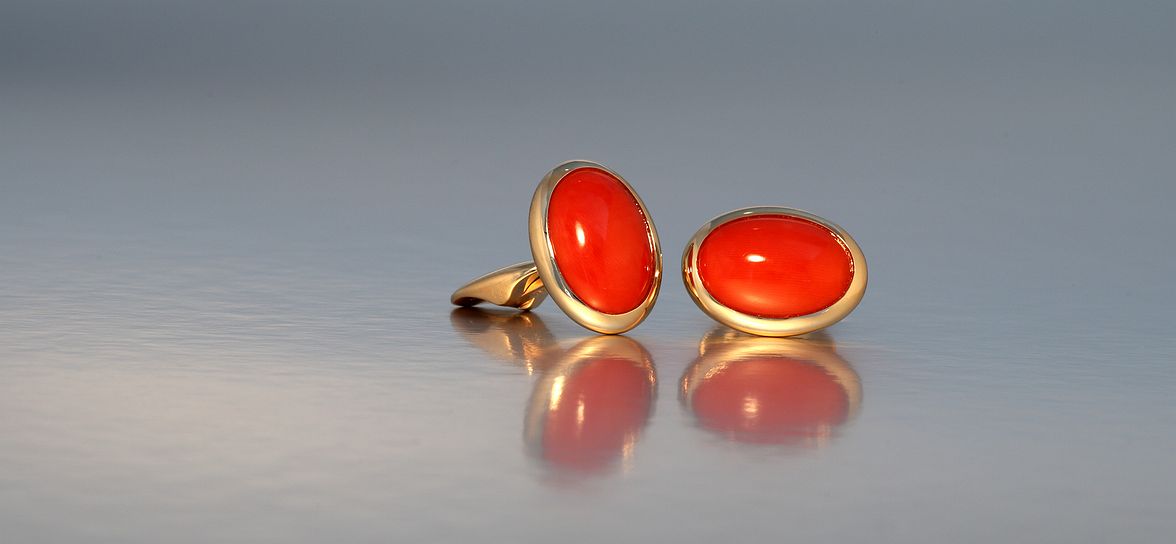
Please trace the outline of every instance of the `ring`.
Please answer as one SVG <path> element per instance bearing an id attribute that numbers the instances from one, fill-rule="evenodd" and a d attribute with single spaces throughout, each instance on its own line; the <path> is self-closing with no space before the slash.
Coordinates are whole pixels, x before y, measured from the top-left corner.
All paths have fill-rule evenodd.
<path id="1" fill-rule="evenodd" d="M 682 257 L 682 275 L 687 290 L 699 308 L 719 322 L 738 330 L 752 334 L 778 337 L 804 334 L 832 325 L 850 313 L 862 299 L 867 283 L 867 268 L 864 256 L 856 241 L 840 226 L 810 213 L 785 207 L 753 207 L 728 212 L 704 224 L 687 244 Z"/>
<path id="2" fill-rule="evenodd" d="M 452 304 L 470 306 L 484 302 L 525 310 L 535 308 L 549 295 L 566 314 L 585 328 L 604 334 L 618 334 L 630 330 L 646 318 L 658 296 L 661 280 L 662 258 L 656 229 L 644 204 L 632 187 L 618 174 L 598 163 L 587 161 L 570 161 L 557 166 L 542 179 L 532 199 L 529 215 L 529 236 L 533 262 L 518 263 L 477 278 L 456 290 L 451 297 Z"/>

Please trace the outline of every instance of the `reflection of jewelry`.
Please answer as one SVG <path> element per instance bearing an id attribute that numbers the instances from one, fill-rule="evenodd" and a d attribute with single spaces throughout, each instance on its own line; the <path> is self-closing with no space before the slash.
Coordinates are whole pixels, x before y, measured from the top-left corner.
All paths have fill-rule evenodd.
<path id="1" fill-rule="evenodd" d="M 559 344 L 547 328 L 538 314 L 531 312 L 507 312 L 489 311 L 473 308 L 455 308 L 450 315 L 451 324 L 462 336 L 489 354 L 501 360 L 514 364 L 522 364 L 529 374 L 543 370 L 561 351 Z"/>
<path id="2" fill-rule="evenodd" d="M 616 334 L 630 330 L 646 318 L 657 297 L 661 279 L 661 254 L 657 232 L 643 202 L 629 184 L 616 173 L 597 163 L 586 161 L 570 161 L 555 168 L 545 176 L 534 194 L 529 213 L 529 238 L 534 261 L 510 266 L 478 278 L 456 290 L 450 300 L 456 305 L 469 306 L 484 302 L 526 310 L 535 307 L 549 294 L 566 314 L 582 326 L 599 333 Z"/>
<path id="3" fill-rule="evenodd" d="M 636 443 L 652 412 L 656 390 L 656 376 L 652 357 L 640 343 L 625 336 L 594 336 L 576 343 L 571 349 L 564 351 L 536 314 L 529 312 L 493 312 L 472 308 L 456 308 L 451 313 L 451 323 L 455 329 L 474 344 L 496 357 L 525 365 L 528 373 L 536 373 L 541 377 L 535 382 L 524 420 L 524 441 L 535 456 L 556 469 L 583 473 L 604 470 L 612 466 L 618 457 L 629 467 Z"/>
<path id="4" fill-rule="evenodd" d="M 825 219 L 803 211 L 780 207 L 752 207 L 729 212 L 704 223 L 687 245 L 682 258 L 683 282 L 699 308 L 716 320 L 735 329 L 762 336 L 790 336 L 808 333 L 831 325 L 848 315 L 860 302 L 867 284 L 867 269 L 864 255 L 854 239 L 841 227 Z"/>
<path id="5" fill-rule="evenodd" d="M 599 336 L 582 341 L 560 356 L 557 362 L 546 370 L 535 386 L 525 416 L 525 442 L 535 455 L 559 467 L 580 470 L 594 470 L 606 467 L 618 456 L 631 457 L 635 445 L 651 413 L 656 392 L 656 376 L 651 356 L 638 342 L 624 336 Z"/>
<path id="6" fill-rule="evenodd" d="M 716 328 L 699 342 L 699 356 L 685 372 L 680 383 L 681 401 L 698 419 L 701 426 L 741 441 L 765 443 L 805 443 L 819 446 L 832 435 L 835 429 L 854 417 L 860 410 L 862 395 L 860 379 L 849 363 L 839 356 L 831 340 L 820 338 L 758 338 Z"/>

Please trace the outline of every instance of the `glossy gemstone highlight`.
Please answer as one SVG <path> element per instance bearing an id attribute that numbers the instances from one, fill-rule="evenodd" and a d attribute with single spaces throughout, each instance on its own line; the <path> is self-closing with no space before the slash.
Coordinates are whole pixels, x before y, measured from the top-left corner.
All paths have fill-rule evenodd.
<path id="1" fill-rule="evenodd" d="M 638 308 L 647 298 L 654 285 L 655 259 L 649 224 L 636 198 L 619 179 L 607 172 L 596 168 L 579 168 L 565 175 L 552 192 L 547 209 L 547 229 L 554 260 L 567 286 L 579 300 L 592 309 L 607 314 L 623 314 Z"/>
<path id="2" fill-rule="evenodd" d="M 854 275 L 853 259 L 844 242 L 829 229 L 811 220 L 780 214 L 766 214 L 739 218 L 719 226 L 710 232 L 700 245 L 698 259 L 698 271 L 704 287 L 716 301 L 740 313 L 763 318 L 787 318 L 812 314 L 833 305 L 846 294 Z"/>

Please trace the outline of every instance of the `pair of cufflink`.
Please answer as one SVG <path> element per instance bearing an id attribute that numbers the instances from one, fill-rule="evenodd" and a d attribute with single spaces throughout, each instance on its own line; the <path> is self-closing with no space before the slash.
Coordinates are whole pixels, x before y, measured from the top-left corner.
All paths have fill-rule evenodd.
<path id="1" fill-rule="evenodd" d="M 603 334 L 620 334 L 637 326 L 647 317 L 658 297 L 662 276 L 662 257 L 656 228 L 641 198 L 624 178 L 601 164 L 588 161 L 569 161 L 554 168 L 543 178 L 535 192 L 529 212 L 529 238 L 534 261 L 516 264 L 479 277 L 453 292 L 451 303 L 469 307 L 483 302 L 525 310 L 532 309 L 550 295 L 560 308 L 579 325 Z M 821 217 L 793 208 L 762 206 L 729 211 L 705 223 L 688 242 L 682 257 L 682 279 L 696 305 L 719 323 L 750 334 L 779 337 L 806 334 L 834 324 L 850 313 L 859 304 L 867 285 L 867 266 L 859 245 L 843 228 Z"/>

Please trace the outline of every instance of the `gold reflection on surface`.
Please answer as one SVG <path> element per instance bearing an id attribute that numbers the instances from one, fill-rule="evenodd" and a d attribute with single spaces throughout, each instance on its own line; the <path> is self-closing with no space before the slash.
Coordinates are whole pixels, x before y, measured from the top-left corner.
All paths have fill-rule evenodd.
<path id="1" fill-rule="evenodd" d="M 680 393 L 682 402 L 695 417 L 700 427 L 737 442 L 783 445 L 816 448 L 825 446 L 840 427 L 850 420 L 860 411 L 862 392 L 861 380 L 848 361 L 840 356 L 831 337 L 822 332 L 798 338 L 754 337 L 719 327 L 702 337 L 699 346 L 699 356 L 686 370 L 681 381 Z"/>
<path id="2" fill-rule="evenodd" d="M 602 472 L 615 466 L 619 457 L 623 466 L 631 466 L 634 448 L 651 414 L 655 395 L 656 377 L 651 355 L 638 342 L 623 336 L 600 336 L 581 341 L 559 357 L 558 362 L 546 370 L 535 385 L 525 418 L 525 438 L 530 450 L 552 468 L 576 472 Z"/>
<path id="3" fill-rule="evenodd" d="M 636 444 L 652 412 L 656 391 L 656 376 L 652 356 L 639 342 L 625 336 L 595 336 L 581 341 L 564 351 L 538 316 L 528 312 L 501 313 L 461 307 L 451 312 L 451 322 L 456 330 L 475 345 L 502 360 L 523 365 L 538 377 L 527 405 L 524 421 L 524 437 L 528 450 L 546 466 L 562 473 L 597 474 L 608 472 L 618 467 L 631 468 Z"/>
<path id="4" fill-rule="evenodd" d="M 550 357 L 560 351 L 560 346 L 538 315 L 532 312 L 490 311 L 468 307 L 454 309 L 450 315 L 451 324 L 464 338 L 499 360 L 524 366 L 529 374 L 533 374 L 549 362 Z"/>

